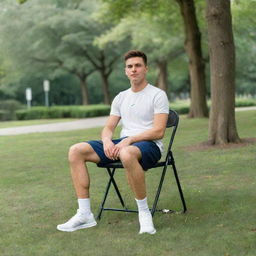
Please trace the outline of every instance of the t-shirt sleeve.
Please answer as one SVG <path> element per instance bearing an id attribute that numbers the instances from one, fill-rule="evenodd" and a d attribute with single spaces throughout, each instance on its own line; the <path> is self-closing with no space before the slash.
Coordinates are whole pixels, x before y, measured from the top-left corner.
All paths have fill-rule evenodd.
<path id="1" fill-rule="evenodd" d="M 112 102 L 111 107 L 110 115 L 121 116 L 120 109 L 120 97 L 121 99 L 120 92 L 114 99 Z"/>
<path id="2" fill-rule="evenodd" d="M 154 114 L 165 113 L 169 114 L 169 101 L 165 92 L 161 90 L 159 93 L 157 93 L 154 99 Z"/>

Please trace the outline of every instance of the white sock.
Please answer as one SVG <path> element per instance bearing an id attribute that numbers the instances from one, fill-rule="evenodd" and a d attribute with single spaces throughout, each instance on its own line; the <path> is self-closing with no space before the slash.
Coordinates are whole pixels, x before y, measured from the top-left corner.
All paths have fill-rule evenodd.
<path id="1" fill-rule="evenodd" d="M 147 197 L 143 198 L 145 199 L 139 200 L 135 198 L 135 199 L 137 203 L 139 213 L 140 212 L 150 212 L 149 209 L 147 201 Z"/>
<path id="2" fill-rule="evenodd" d="M 91 214 L 90 199 L 91 198 L 81 198 L 83 199 L 78 199 L 79 211 L 80 213 L 88 215 Z"/>

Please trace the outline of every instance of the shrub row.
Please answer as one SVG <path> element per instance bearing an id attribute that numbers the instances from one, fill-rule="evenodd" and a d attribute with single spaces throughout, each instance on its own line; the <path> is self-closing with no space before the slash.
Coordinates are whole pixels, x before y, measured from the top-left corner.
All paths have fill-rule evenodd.
<path id="1" fill-rule="evenodd" d="M 110 110 L 110 106 L 101 104 L 96 105 L 80 106 L 67 106 L 37 107 L 33 107 L 30 109 L 23 109 L 15 111 L 16 119 L 21 120 L 40 119 L 63 118 L 81 118 L 101 116 L 108 115 Z M 187 101 L 182 103 L 180 102 L 174 103 L 176 102 L 170 104 L 171 108 L 179 114 L 187 114 L 189 111 L 189 102 Z M 244 99 L 238 98 L 240 99 L 236 99 L 236 107 L 256 106 L 256 99 Z M 0 120 L 5 120 L 10 119 L 10 111 L 1 110 L 1 103 L 0 106 Z M 12 110 L 12 111 L 16 106 Z"/>
<path id="2" fill-rule="evenodd" d="M 61 118 L 81 118 L 92 117 L 108 115 L 110 110 L 110 106 L 106 105 L 89 105 L 87 106 L 64 106 L 42 107 L 32 107 L 31 109 L 21 110 L 16 111 L 16 116 L 18 120 L 42 119 Z"/>
<path id="3" fill-rule="evenodd" d="M 177 102 L 177 105 L 175 102 L 170 104 L 171 108 L 177 112 L 179 114 L 187 114 L 189 111 L 189 102 L 188 101 L 181 103 L 182 102 Z M 237 98 L 235 102 L 235 107 L 243 107 L 256 106 L 256 100 L 254 99 L 247 99 Z M 209 101 L 208 106 L 209 108 L 211 104 L 211 103 Z"/>
<path id="4" fill-rule="evenodd" d="M 237 98 L 235 102 L 235 106 L 238 107 L 243 107 L 256 106 L 256 99 L 248 99 L 244 98 L 246 99 L 241 98 Z"/>

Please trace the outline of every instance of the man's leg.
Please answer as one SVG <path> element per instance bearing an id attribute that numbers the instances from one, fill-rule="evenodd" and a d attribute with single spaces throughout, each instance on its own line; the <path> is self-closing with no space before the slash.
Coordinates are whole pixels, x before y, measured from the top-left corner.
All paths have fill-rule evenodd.
<path id="1" fill-rule="evenodd" d="M 69 151 L 69 159 L 71 174 L 78 201 L 79 208 L 76 215 L 72 217 L 69 221 L 63 224 L 57 226 L 57 229 L 61 231 L 65 231 L 69 232 L 84 228 L 95 226 L 97 224 L 91 211 L 90 206 L 89 190 L 90 182 L 89 174 L 87 169 L 86 162 L 93 162 L 98 163 L 100 160 L 98 156 L 92 148 L 88 143 L 82 142 L 84 143 L 79 143 L 72 146 Z"/>
<path id="2" fill-rule="evenodd" d="M 154 227 L 151 213 L 148 207 L 146 194 L 146 190 L 145 173 L 140 164 L 139 161 L 141 158 L 141 152 L 138 147 L 134 146 L 128 146 L 121 150 L 119 155 L 120 159 L 126 170 L 127 179 L 130 186 L 133 191 L 138 208 L 139 214 L 140 230 L 139 234 L 144 233 L 154 234 L 156 231 Z"/>
<path id="3" fill-rule="evenodd" d="M 89 144 L 85 142 L 81 143 L 79 143 L 72 146 L 70 148 L 68 157 L 70 166 L 71 174 L 74 186 L 76 192 L 77 198 L 89 198 L 89 193 L 90 179 L 88 171 L 86 164 L 86 162 L 91 162 L 98 163 L 100 160 L 99 156 L 98 156 Z"/>

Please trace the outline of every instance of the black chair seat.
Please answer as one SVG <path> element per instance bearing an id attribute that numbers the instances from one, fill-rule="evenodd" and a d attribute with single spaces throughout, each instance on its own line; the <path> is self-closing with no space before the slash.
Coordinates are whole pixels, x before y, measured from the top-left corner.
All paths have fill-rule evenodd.
<path id="1" fill-rule="evenodd" d="M 117 161 L 112 163 L 106 164 L 97 164 L 98 167 L 103 168 L 115 168 L 122 169 L 124 168 L 121 162 L 119 161 Z M 159 167 L 165 166 L 166 162 L 162 160 L 162 161 L 157 162 L 155 165 L 150 168 L 151 169 Z M 172 160 L 169 156 L 168 160 L 167 165 L 171 165 L 172 161 Z"/>

